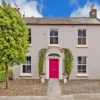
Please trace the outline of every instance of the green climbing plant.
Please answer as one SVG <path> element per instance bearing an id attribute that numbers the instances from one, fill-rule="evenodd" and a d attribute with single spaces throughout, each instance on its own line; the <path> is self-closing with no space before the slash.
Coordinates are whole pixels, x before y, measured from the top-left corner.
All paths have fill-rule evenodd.
<path id="1" fill-rule="evenodd" d="M 61 49 L 63 50 L 64 54 L 64 73 L 65 73 L 69 76 L 67 78 L 69 79 L 70 74 L 72 70 L 72 68 L 73 56 L 70 50 L 66 48 Z"/>
<path id="2" fill-rule="evenodd" d="M 39 63 L 38 61 L 39 74 L 42 74 L 43 73 L 44 63 L 45 58 L 47 49 L 43 48 L 44 49 L 40 49 L 39 54 Z"/>

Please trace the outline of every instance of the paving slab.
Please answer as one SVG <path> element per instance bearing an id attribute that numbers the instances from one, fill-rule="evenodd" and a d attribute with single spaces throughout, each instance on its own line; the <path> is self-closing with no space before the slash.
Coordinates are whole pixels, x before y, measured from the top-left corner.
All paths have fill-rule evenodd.
<path id="1" fill-rule="evenodd" d="M 48 83 L 47 94 L 47 96 L 57 96 L 55 97 L 60 96 L 61 96 L 60 86 L 59 81 L 58 79 L 50 79 Z"/>

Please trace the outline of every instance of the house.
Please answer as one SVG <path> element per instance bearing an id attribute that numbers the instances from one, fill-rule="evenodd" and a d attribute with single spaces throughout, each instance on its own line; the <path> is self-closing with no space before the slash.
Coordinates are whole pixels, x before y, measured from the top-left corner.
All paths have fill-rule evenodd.
<path id="1" fill-rule="evenodd" d="M 27 54 L 27 62 L 26 64 L 22 64 L 18 66 L 14 66 L 13 69 L 14 74 L 14 78 L 22 78 L 35 79 L 39 78 L 38 63 L 39 52 L 41 48 L 46 48 L 47 50 L 44 63 L 44 68 L 43 70 L 46 75 L 46 79 L 53 78 L 63 79 L 64 65 L 64 53 L 62 52 L 62 48 L 67 48 L 71 51 L 74 58 L 73 63 L 73 69 L 70 76 L 70 79 L 100 79 L 100 64 L 99 66 L 100 58 L 100 45 L 99 47 L 100 39 L 100 21 L 97 17 L 97 10 L 93 7 L 92 7 L 88 17 L 74 18 L 33 18 L 35 17 L 28 18 L 24 18 L 25 21 L 29 29 L 29 36 L 30 48 L 28 53 Z"/>

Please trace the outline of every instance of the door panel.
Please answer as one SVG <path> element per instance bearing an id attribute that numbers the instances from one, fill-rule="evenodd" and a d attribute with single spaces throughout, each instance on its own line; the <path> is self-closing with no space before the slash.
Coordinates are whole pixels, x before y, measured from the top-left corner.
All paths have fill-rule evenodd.
<path id="1" fill-rule="evenodd" d="M 49 59 L 49 77 L 52 78 L 58 78 L 59 76 L 59 59 Z"/>

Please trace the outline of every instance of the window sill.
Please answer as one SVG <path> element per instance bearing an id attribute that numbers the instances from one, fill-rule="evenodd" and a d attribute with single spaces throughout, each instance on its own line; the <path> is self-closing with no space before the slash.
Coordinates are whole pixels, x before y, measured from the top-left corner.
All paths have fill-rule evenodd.
<path id="1" fill-rule="evenodd" d="M 86 45 L 78 45 L 75 47 L 80 48 L 88 48 L 90 46 Z"/>
<path id="2" fill-rule="evenodd" d="M 77 73 L 77 75 L 75 76 L 80 77 L 87 77 L 90 76 L 86 73 L 81 73 L 83 74 Z"/>
<path id="3" fill-rule="evenodd" d="M 50 44 L 47 46 L 59 47 L 60 47 L 59 44 Z"/>
<path id="4" fill-rule="evenodd" d="M 24 74 L 23 73 L 19 75 L 22 77 L 24 76 L 25 77 L 32 77 L 32 75 L 28 73 Z"/>

